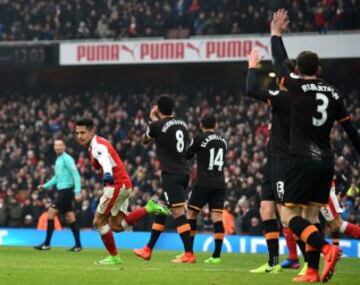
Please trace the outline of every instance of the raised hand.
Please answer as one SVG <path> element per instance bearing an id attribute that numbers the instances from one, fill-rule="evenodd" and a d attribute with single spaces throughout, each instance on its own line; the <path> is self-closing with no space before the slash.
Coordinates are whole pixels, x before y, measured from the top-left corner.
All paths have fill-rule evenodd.
<path id="1" fill-rule="evenodd" d="M 261 60 L 257 49 L 253 49 L 248 56 L 248 67 L 251 68 L 256 68 L 259 63 Z"/>
<path id="2" fill-rule="evenodd" d="M 158 119 L 158 106 L 154 106 L 154 108 L 153 106 L 150 112 L 150 118 L 152 122 L 159 120 Z"/>
<path id="3" fill-rule="evenodd" d="M 274 13 L 273 18 L 271 22 L 271 35 L 280 36 L 282 36 L 283 32 L 285 32 L 288 28 L 289 23 L 288 14 L 286 10 L 284 9 L 280 9 Z"/>

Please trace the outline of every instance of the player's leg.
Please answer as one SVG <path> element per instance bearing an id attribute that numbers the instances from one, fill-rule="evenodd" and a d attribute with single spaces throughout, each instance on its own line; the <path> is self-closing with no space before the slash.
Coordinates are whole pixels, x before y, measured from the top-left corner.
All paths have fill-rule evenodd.
<path id="1" fill-rule="evenodd" d="M 161 234 L 164 230 L 165 228 L 166 216 L 162 215 L 155 215 L 154 218 L 151 231 L 150 238 L 146 246 L 142 248 L 138 249 L 134 249 L 134 253 L 141 258 L 145 260 L 150 260 L 152 253 L 153 249 L 155 246 Z"/>
<path id="2" fill-rule="evenodd" d="M 60 191 L 64 191 L 62 210 L 65 214 L 65 220 L 66 222 L 69 226 L 73 234 L 75 242 L 75 246 L 70 249 L 70 251 L 77 252 L 81 251 L 82 249 L 80 238 L 80 233 L 76 218 L 74 207 L 75 199 L 73 189 L 69 189 L 67 190 L 62 190 Z"/>
<path id="3" fill-rule="evenodd" d="M 342 220 L 341 215 L 340 215 L 343 211 L 340 205 L 337 197 L 335 193 L 335 189 L 331 190 L 328 205 L 321 208 L 321 213 L 325 219 L 332 230 L 333 244 L 339 246 L 339 233 L 343 233 L 350 236 L 355 238 L 360 239 L 360 227 L 356 225 Z M 334 242 L 335 239 L 335 244 Z"/>
<path id="4" fill-rule="evenodd" d="M 279 264 L 279 231 L 278 224 L 276 218 L 275 210 L 276 204 L 274 200 L 271 201 L 267 200 L 262 200 L 260 206 L 260 212 L 262 220 L 264 235 L 266 240 L 268 251 L 269 256 L 267 264 L 265 264 L 258 268 L 250 271 L 250 272 L 255 273 L 277 273 L 281 270 L 281 266 Z M 262 195 L 264 192 L 262 190 Z"/>
<path id="5" fill-rule="evenodd" d="M 328 201 L 334 165 L 332 160 L 323 160 L 299 159 L 297 162 L 299 167 L 298 178 L 302 179 L 303 183 L 298 184 L 304 188 L 298 187 L 292 188 L 296 190 L 292 194 L 294 199 L 300 203 L 309 205 L 306 209 L 308 219 L 314 222 L 319 213 L 321 205 L 325 205 Z M 288 205 L 288 207 L 282 207 L 282 219 L 291 229 L 296 235 L 315 251 L 316 250 L 324 254 L 324 268 L 321 277 L 321 281 L 325 282 L 330 279 L 334 271 L 336 263 L 340 257 L 341 252 L 339 248 L 329 244 L 324 238 L 316 226 L 306 219 L 302 217 Z M 304 276 L 296 277 L 294 281 L 299 281 L 303 282 L 310 281 L 318 275 L 312 274 L 307 274 Z"/>
<path id="6" fill-rule="evenodd" d="M 149 214 L 168 215 L 169 211 L 164 207 L 152 200 L 148 200 L 148 201 L 144 207 L 141 207 L 129 213 L 127 211 L 129 204 L 129 198 L 132 192 L 132 189 L 128 189 L 122 188 L 119 195 L 118 199 L 114 205 L 112 210 L 114 214 L 110 221 L 110 225 L 113 231 L 120 232 L 125 230 L 131 227 L 140 221 L 144 218 Z"/>
<path id="7" fill-rule="evenodd" d="M 121 260 L 118 254 L 117 248 L 115 242 L 114 236 L 112 231 L 108 222 L 109 216 L 109 214 L 103 214 L 97 211 L 95 214 L 94 220 L 93 222 L 95 227 L 99 233 L 103 243 L 105 247 L 109 254 L 109 256 L 103 260 L 96 262 L 98 264 L 107 264 L 111 265 L 120 264 Z"/>
<path id="8" fill-rule="evenodd" d="M 191 230 L 190 234 L 191 240 L 191 247 L 193 248 L 195 237 L 197 229 L 197 217 L 199 213 L 199 211 L 197 208 L 196 210 L 191 207 L 190 209 L 190 204 L 187 209 L 186 214 Z"/>
<path id="9" fill-rule="evenodd" d="M 205 263 L 213 264 L 217 264 L 221 263 L 221 251 L 223 242 L 225 235 L 223 220 L 223 211 L 226 192 L 225 188 L 210 188 L 208 192 L 209 194 L 207 199 L 209 206 L 211 214 L 211 218 L 213 223 L 214 234 L 214 238 L 215 246 L 214 251 L 211 257 L 205 260 Z"/>
<path id="10" fill-rule="evenodd" d="M 198 215 L 209 199 L 210 189 L 209 189 L 205 187 L 201 187 L 196 185 L 193 189 L 190 198 L 188 202 L 188 209 L 186 214 L 191 230 L 190 234 L 191 238 L 191 245 L 193 249 L 193 245 L 197 229 L 197 222 L 196 220 Z"/>
<path id="11" fill-rule="evenodd" d="M 316 279 L 319 279 L 319 273 L 320 251 L 314 248 L 308 244 L 306 244 L 305 247 L 304 257 L 306 257 L 307 266 L 306 271 L 304 274 L 298 274 L 301 276 L 309 275 L 312 276 L 316 276 Z M 303 211 L 302 216 L 308 221 L 316 227 L 321 235 L 323 235 L 323 231 L 319 218 L 319 206 L 310 205 L 303 209 Z"/>
<path id="12" fill-rule="evenodd" d="M 99 204 L 96 211 L 93 223 L 100 235 L 104 245 L 109 254 L 109 256 L 103 260 L 95 263 L 100 264 L 106 264 L 113 265 L 120 264 L 121 260 L 118 254 L 117 248 L 115 242 L 113 233 L 109 224 L 110 216 L 117 216 L 119 210 L 114 207 L 118 199 L 120 192 L 120 187 L 104 187 L 104 193 L 100 199 Z"/>
<path id="13" fill-rule="evenodd" d="M 283 233 L 286 243 L 288 250 L 288 258 L 281 263 L 281 267 L 283 268 L 294 269 L 298 269 L 300 266 L 297 252 L 297 248 L 296 245 L 299 245 L 300 249 L 303 247 L 305 253 L 305 245 L 301 240 L 296 238 L 291 230 L 291 229 L 284 225 L 283 226 Z"/>
<path id="14" fill-rule="evenodd" d="M 214 251 L 211 257 L 205 260 L 205 263 L 212 264 L 217 264 L 221 263 L 221 252 L 223 241 L 225 236 L 225 232 L 223 222 L 223 215 L 222 211 L 223 211 L 222 207 L 218 209 L 217 209 L 210 207 L 211 213 L 211 217 L 213 224 L 214 236 L 214 240 L 215 246 Z"/>
<path id="15" fill-rule="evenodd" d="M 57 215 L 58 215 L 58 211 L 55 207 L 57 206 L 53 204 L 49 209 L 48 211 L 48 215 L 47 228 L 46 235 L 45 239 L 43 243 L 39 245 L 34 247 L 34 249 L 41 250 L 48 250 L 52 247 L 50 247 L 52 237 L 54 230 L 54 220 Z"/>
<path id="16" fill-rule="evenodd" d="M 70 251 L 77 252 L 81 251 L 82 249 L 82 247 L 80 237 L 80 231 L 76 220 L 76 216 L 74 211 L 70 211 L 65 213 L 65 218 L 66 222 L 69 226 L 71 230 L 74 237 L 75 242 L 75 246 L 70 249 Z"/>
<path id="17" fill-rule="evenodd" d="M 150 260 L 153 250 L 161 234 L 165 228 L 166 216 L 160 215 L 156 215 L 153 220 L 150 238 L 147 244 L 142 248 L 138 249 L 134 249 L 134 254 L 141 258 L 145 260 Z M 164 204 L 170 205 L 169 198 L 167 192 L 171 191 L 171 187 L 173 186 L 173 182 L 172 175 L 163 173 L 161 177 L 161 180 L 164 191 L 161 198 L 161 203 Z"/>
<path id="18" fill-rule="evenodd" d="M 180 259 L 173 259 L 172 262 L 178 262 L 193 263 L 196 261 L 195 257 L 193 253 L 192 244 L 190 233 L 191 233 L 191 228 L 185 215 L 185 202 L 182 203 L 172 204 L 172 214 L 173 218 L 175 221 L 176 228 L 178 233 L 179 234 L 183 244 L 184 250 L 185 253 L 182 255 Z"/>
<path id="19" fill-rule="evenodd" d="M 185 190 L 187 186 L 189 178 L 187 174 L 172 174 L 168 173 L 162 175 L 162 180 L 164 188 L 164 195 L 167 199 L 171 208 L 172 216 L 175 222 L 176 227 L 178 234 L 179 234 L 183 244 L 185 253 L 178 259 L 176 258 L 171 261 L 174 262 L 195 263 L 196 259 L 192 249 L 192 244 L 190 235 L 191 229 L 185 214 Z"/>

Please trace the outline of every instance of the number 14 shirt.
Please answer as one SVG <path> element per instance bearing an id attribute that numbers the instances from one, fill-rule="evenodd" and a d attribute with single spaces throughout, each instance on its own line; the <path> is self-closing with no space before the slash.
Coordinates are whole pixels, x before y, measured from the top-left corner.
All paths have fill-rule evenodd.
<path id="1" fill-rule="evenodd" d="M 226 154 L 227 146 L 226 140 L 222 137 L 213 132 L 205 132 L 195 136 L 189 147 L 186 154 L 186 158 L 191 159 L 196 153 L 197 157 L 197 174 L 196 185 L 198 186 L 216 188 L 225 188 L 224 167 L 224 159 Z"/>

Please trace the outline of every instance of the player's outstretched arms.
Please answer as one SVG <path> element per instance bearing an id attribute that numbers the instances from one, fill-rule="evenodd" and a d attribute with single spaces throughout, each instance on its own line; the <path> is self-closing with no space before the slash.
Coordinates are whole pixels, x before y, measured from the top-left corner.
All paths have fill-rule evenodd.
<path id="1" fill-rule="evenodd" d="M 357 131 L 352 123 L 350 119 L 341 122 L 341 124 L 348 136 L 356 150 L 357 150 L 358 154 L 360 154 L 360 137 Z"/>

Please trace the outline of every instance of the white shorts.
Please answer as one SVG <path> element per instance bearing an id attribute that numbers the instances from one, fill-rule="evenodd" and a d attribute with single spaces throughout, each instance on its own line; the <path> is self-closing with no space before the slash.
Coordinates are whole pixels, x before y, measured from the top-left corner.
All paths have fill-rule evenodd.
<path id="1" fill-rule="evenodd" d="M 101 197 L 96 211 L 101 214 L 110 214 L 110 212 L 112 216 L 117 216 L 119 212 L 126 214 L 128 209 L 129 203 L 129 199 L 132 189 L 127 189 L 123 186 L 124 187 L 104 187 L 103 191 L 103 195 Z"/>
<path id="2" fill-rule="evenodd" d="M 335 220 L 339 215 L 339 214 L 343 212 L 343 210 L 340 205 L 337 197 L 334 188 L 331 188 L 329 198 L 328 204 L 325 206 L 321 207 L 320 211 L 325 220 L 328 222 Z"/>

